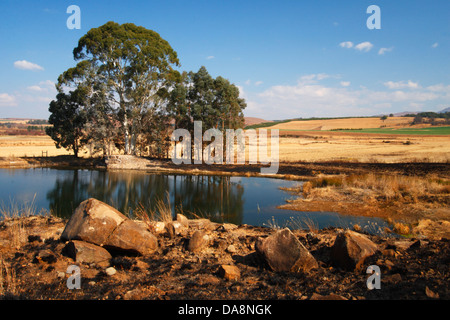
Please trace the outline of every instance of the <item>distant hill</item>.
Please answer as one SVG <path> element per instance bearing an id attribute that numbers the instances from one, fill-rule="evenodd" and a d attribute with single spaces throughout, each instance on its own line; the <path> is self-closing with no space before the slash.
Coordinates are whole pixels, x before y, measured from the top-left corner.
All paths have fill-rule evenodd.
<path id="1" fill-rule="evenodd" d="M 245 117 L 245 127 L 247 126 L 254 125 L 262 123 L 270 122 L 274 122 L 270 120 L 265 120 L 260 118 L 250 117 Z"/>
<path id="2" fill-rule="evenodd" d="M 447 108 L 446 108 L 438 112 L 439 113 L 443 113 L 450 112 L 450 107 L 449 107 Z"/>

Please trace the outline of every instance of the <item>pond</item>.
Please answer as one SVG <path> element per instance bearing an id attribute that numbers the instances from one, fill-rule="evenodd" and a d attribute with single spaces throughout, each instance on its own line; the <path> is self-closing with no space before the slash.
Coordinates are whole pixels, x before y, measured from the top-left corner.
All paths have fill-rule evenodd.
<path id="1" fill-rule="evenodd" d="M 258 177 L 202 176 L 146 173 L 137 171 L 117 172 L 94 170 L 66 170 L 43 168 L 33 169 L 0 169 L 0 210 L 9 212 L 26 207 L 32 208 L 33 214 L 49 211 L 56 216 L 68 218 L 82 201 L 92 197 L 105 202 L 116 208 L 121 212 L 132 216 L 137 207 L 144 207 L 147 211 L 154 210 L 159 199 L 169 204 L 173 214 L 180 212 L 191 218 L 196 217 L 207 217 L 214 221 L 261 226 L 273 226 L 295 228 L 306 228 L 306 224 L 311 223 L 319 229 L 331 226 L 347 228 L 357 224 L 369 232 L 377 233 L 388 225 L 383 219 L 347 216 L 331 212 L 305 212 L 277 209 L 277 206 L 284 204 L 286 200 L 295 197 L 279 188 L 284 187 L 291 187 L 302 182 Z"/>

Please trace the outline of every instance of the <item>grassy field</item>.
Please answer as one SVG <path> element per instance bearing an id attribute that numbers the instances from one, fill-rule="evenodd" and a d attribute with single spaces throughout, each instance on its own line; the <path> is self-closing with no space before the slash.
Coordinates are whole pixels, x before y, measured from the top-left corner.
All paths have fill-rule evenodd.
<path id="1" fill-rule="evenodd" d="M 450 155 L 448 146 L 450 131 L 450 126 L 432 127 L 426 124 L 411 126 L 412 117 L 390 117 L 385 120 L 375 117 L 370 118 L 343 118 L 303 120 L 284 122 L 275 122 L 265 129 L 280 129 L 279 150 L 279 158 L 281 162 L 288 162 L 303 161 L 308 162 L 331 161 L 364 162 L 393 163 L 398 162 L 450 162 Z M 8 135 L 0 130 L 0 158 L 53 156 L 74 154 L 64 149 L 57 149 L 52 139 L 45 135 Z M 79 154 L 83 157 L 89 157 L 90 153 L 87 149 Z M 22 125 L 26 125 L 26 120 L 15 120 Z"/>
<path id="2" fill-rule="evenodd" d="M 20 136 L 22 135 L 16 136 L 9 135 L 7 136 L 0 136 L 0 157 L 36 157 L 40 157 L 44 154 L 48 156 L 66 155 L 73 154 L 64 149 L 57 149 L 53 140 L 48 136 Z"/>
<path id="3" fill-rule="evenodd" d="M 400 129 L 392 128 L 379 128 L 357 129 L 335 129 L 335 131 L 350 132 L 370 133 L 381 134 L 392 134 L 415 135 L 450 135 L 450 126 L 444 126 L 442 127 L 436 127 L 414 128 L 398 128 Z"/>

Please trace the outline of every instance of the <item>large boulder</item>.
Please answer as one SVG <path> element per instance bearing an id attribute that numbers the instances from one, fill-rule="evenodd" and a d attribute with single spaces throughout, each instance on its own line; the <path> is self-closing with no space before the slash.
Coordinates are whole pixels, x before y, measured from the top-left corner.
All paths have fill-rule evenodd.
<path id="1" fill-rule="evenodd" d="M 377 245 L 365 236 L 364 235 L 350 230 L 347 230 L 338 234 L 332 247 L 331 260 L 337 266 L 347 270 L 352 270 L 361 265 L 367 257 L 372 256 L 378 249 Z"/>
<path id="2" fill-rule="evenodd" d="M 263 256 L 270 267 L 274 271 L 306 272 L 318 267 L 318 264 L 316 260 L 291 231 L 287 227 L 265 238 L 259 238 L 255 244 L 255 248 L 258 253 Z"/>
<path id="3" fill-rule="evenodd" d="M 100 201 L 93 198 L 84 201 L 77 207 L 66 225 L 61 237 L 64 240 L 81 240 L 99 245 L 103 245 L 117 227 L 128 218 L 114 208 Z"/>
<path id="4" fill-rule="evenodd" d="M 118 211 L 114 208 L 96 199 L 91 198 L 81 203 L 77 208 L 66 225 L 61 237 L 62 240 L 80 240 L 110 249 L 143 255 L 152 253 L 157 249 L 158 245 L 157 238 L 143 226 L 131 220 Z"/>

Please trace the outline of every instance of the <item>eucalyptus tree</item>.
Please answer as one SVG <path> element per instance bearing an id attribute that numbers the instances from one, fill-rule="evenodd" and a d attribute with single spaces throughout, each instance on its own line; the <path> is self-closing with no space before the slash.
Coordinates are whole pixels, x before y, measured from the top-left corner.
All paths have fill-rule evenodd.
<path id="1" fill-rule="evenodd" d="M 78 45 L 73 51 L 74 60 L 89 63 L 92 70 L 96 70 L 91 79 L 94 83 L 101 83 L 105 85 L 107 103 L 114 110 L 120 125 L 120 129 L 123 136 L 125 153 L 130 154 L 135 153 L 135 142 L 141 126 L 142 115 L 152 116 L 153 111 L 157 109 L 161 101 L 160 97 L 161 89 L 171 85 L 172 81 L 177 79 L 179 73 L 172 68 L 179 65 L 177 54 L 166 40 L 162 39 L 159 34 L 154 31 L 130 23 L 120 24 L 111 21 L 99 27 L 91 29 L 79 40 Z"/>

